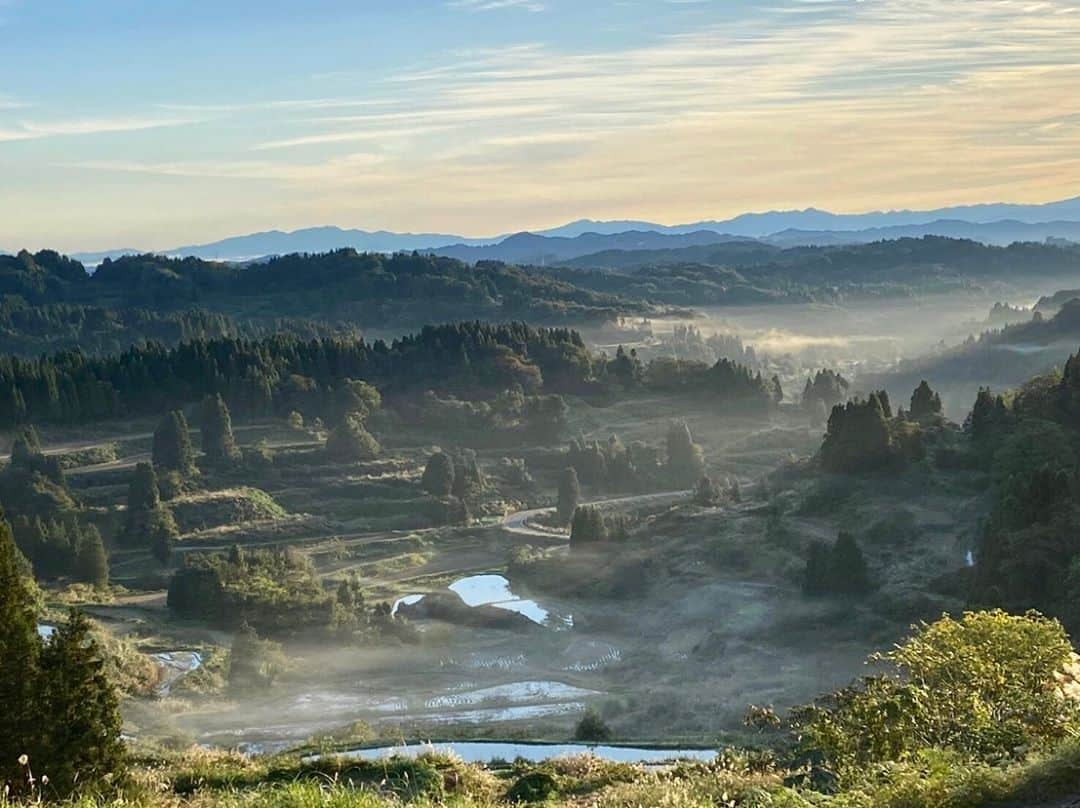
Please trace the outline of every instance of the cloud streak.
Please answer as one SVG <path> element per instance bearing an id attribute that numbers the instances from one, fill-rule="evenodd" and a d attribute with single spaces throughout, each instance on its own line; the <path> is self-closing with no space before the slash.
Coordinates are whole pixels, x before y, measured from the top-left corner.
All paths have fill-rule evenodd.
<path id="1" fill-rule="evenodd" d="M 159 106 L 164 116 L 209 120 L 235 136 L 208 157 L 177 148 L 143 159 L 104 159 L 96 155 L 63 164 L 126 176 L 213 180 L 229 190 L 220 203 L 265 206 L 267 182 L 289 203 L 287 218 L 266 223 L 282 227 L 332 221 L 404 229 L 456 230 L 471 236 L 551 224 L 579 216 L 687 221 L 764 208 L 817 205 L 849 210 L 995 200 L 1035 201 L 1068 195 L 1080 184 L 1080 119 L 1074 91 L 1080 84 L 1080 14 L 1071 0 L 864 0 L 860 2 L 777 0 L 753 14 L 702 25 L 711 4 L 691 3 L 695 26 L 633 47 L 574 47 L 563 41 L 537 41 L 433 53 L 413 65 L 374 75 L 326 74 L 311 80 L 311 98 Z M 175 126 L 177 121 L 134 119 L 0 128 L 0 140 Z M 510 0 L 457 0 L 453 9 L 478 14 L 539 4 Z M 216 222 L 229 215 L 224 207 L 206 212 Z M 548 4 L 545 21 L 560 9 Z"/>
<path id="2" fill-rule="evenodd" d="M 7 127 L 0 125 L 0 143 L 69 136 L 82 136 L 115 133 L 133 132 L 185 125 L 198 122 L 196 118 L 181 119 L 133 118 L 111 118 L 109 119 L 79 119 L 44 122 L 18 121 L 13 126 Z"/>

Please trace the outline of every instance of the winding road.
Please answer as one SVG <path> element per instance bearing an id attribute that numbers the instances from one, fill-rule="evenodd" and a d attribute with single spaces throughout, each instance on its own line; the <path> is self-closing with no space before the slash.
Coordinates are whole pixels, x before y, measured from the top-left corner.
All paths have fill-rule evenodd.
<path id="1" fill-rule="evenodd" d="M 553 506 L 510 513 L 503 518 L 501 525 L 506 532 L 517 535 L 549 540 L 556 539 L 567 539 L 570 535 L 564 531 L 530 527 L 528 523 L 537 517 L 555 511 Z M 633 495 L 592 501 L 584 504 L 595 507 L 606 507 L 629 503 L 650 503 L 661 504 L 665 502 L 675 502 L 687 498 L 691 492 L 687 490 L 680 490 L 657 493 Z"/>

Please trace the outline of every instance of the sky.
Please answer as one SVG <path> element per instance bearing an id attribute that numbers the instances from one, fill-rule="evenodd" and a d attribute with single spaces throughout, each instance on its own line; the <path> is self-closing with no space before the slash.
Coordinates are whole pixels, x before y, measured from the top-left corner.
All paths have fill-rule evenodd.
<path id="1" fill-rule="evenodd" d="M 577 218 L 651 220 L 671 224 L 721 218 L 748 211 L 816 207 L 843 212 L 989 202 L 1042 202 L 1080 193 L 1080 2 L 1061 0 L 0 0 L 0 247 L 73 251 L 127 247 L 163 249 L 255 231 L 324 225 L 482 236 L 555 226 Z"/>

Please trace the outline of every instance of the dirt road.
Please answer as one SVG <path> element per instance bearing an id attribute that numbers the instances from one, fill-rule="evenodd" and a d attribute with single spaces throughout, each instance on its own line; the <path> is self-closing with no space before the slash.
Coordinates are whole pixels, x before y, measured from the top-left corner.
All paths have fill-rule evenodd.
<path id="1" fill-rule="evenodd" d="M 569 532 L 529 527 L 529 521 L 545 514 L 553 512 L 556 508 L 550 507 L 511 513 L 504 517 L 501 524 L 503 530 L 512 534 L 550 540 L 569 537 Z M 689 496 L 690 492 L 686 490 L 681 490 L 595 500 L 584 504 L 595 507 L 608 507 L 631 503 L 638 504 L 661 504 L 665 502 L 676 502 Z"/>

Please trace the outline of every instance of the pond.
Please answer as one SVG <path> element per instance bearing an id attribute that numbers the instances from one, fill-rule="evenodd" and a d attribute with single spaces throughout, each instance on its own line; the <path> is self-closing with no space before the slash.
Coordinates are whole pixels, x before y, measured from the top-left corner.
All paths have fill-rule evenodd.
<path id="1" fill-rule="evenodd" d="M 343 753 L 342 756 L 356 759 L 373 760 L 395 756 L 413 757 L 431 752 L 451 753 L 468 763 L 487 763 L 493 761 L 512 761 L 520 758 L 532 762 L 541 762 L 552 758 L 582 755 L 590 755 L 609 761 L 627 763 L 659 763 L 676 760 L 688 760 L 706 762 L 714 760 L 718 754 L 715 750 L 701 749 L 665 749 L 641 747 L 627 747 L 606 745 L 492 742 L 453 742 L 426 744 L 414 744 L 353 750 Z"/>
<path id="2" fill-rule="evenodd" d="M 487 605 L 519 613 L 540 625 L 548 624 L 553 615 L 534 600 L 520 598 L 511 591 L 509 582 L 504 576 L 495 574 L 471 576 L 457 580 L 449 586 L 450 590 L 458 594 L 467 605 L 473 607 Z M 567 626 L 573 626 L 572 617 L 558 617 L 554 619 Z"/>
<path id="3" fill-rule="evenodd" d="M 161 669 L 161 676 L 158 686 L 158 692 L 160 696 L 166 696 L 170 694 L 172 686 L 182 677 L 200 668 L 203 663 L 201 654 L 194 651 L 173 651 L 152 654 L 151 657 Z"/>

